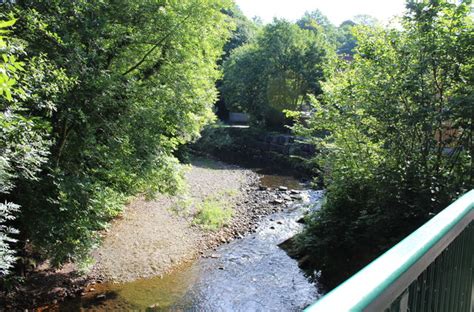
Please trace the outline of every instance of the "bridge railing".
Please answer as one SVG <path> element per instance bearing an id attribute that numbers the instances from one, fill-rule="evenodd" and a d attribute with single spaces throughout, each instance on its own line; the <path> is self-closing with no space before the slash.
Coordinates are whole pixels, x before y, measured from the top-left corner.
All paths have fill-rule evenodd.
<path id="1" fill-rule="evenodd" d="M 471 190 L 403 240 L 335 289 L 305 310 L 309 312 L 376 311 L 411 311 L 449 311 L 470 312 L 474 311 L 474 190 Z"/>

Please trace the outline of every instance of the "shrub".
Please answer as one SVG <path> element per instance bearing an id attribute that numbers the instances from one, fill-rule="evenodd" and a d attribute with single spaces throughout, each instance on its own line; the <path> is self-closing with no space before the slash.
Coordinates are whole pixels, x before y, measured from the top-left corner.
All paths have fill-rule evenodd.
<path id="1" fill-rule="evenodd" d="M 472 18 L 470 14 L 470 0 L 454 4 L 447 1 L 426 2 L 409 2 L 403 31 L 373 27 L 360 27 L 356 29 L 358 48 L 353 61 L 349 63 L 342 62 L 333 76 L 323 87 L 325 94 L 321 102 L 314 100 L 315 113 L 306 126 L 300 125 L 295 129 L 311 138 L 321 152 L 317 157 L 328 188 L 326 201 L 321 210 L 310 217 L 307 228 L 297 239 L 297 254 L 310 255 L 314 266 L 322 270 L 323 276 L 337 277 L 332 287 L 408 234 L 474 185 L 472 166 L 474 151 L 472 142 L 474 78 L 473 74 L 474 56 L 470 52 L 474 46 Z M 322 137 L 317 137 L 314 133 L 327 133 Z"/>
<path id="2" fill-rule="evenodd" d="M 233 209 L 229 207 L 227 203 L 222 199 L 210 198 L 206 198 L 202 203 L 197 206 L 197 213 L 193 223 L 201 225 L 204 229 L 213 230 L 217 230 L 222 227 L 229 223 L 232 218 L 233 214 Z"/>

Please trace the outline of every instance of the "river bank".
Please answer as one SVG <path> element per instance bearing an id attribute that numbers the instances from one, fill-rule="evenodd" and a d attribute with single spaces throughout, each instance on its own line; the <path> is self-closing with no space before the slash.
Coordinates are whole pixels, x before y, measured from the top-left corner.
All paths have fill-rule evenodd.
<path id="1" fill-rule="evenodd" d="M 91 254 L 95 262 L 88 274 L 81 274 L 72 263 L 58 270 L 49 269 L 47 264 L 40 265 L 26 277 L 25 281 L 3 297 L 6 310 L 30 309 L 36 307 L 53 308 L 64 299 L 85 296 L 94 296 L 99 284 L 106 282 L 124 282 L 156 276 L 162 276 L 200 256 L 211 257 L 214 249 L 223 244 L 244 237 L 246 233 L 255 231 L 258 221 L 270 214 L 280 211 L 299 199 L 299 192 L 276 187 L 270 188 L 261 185 L 260 178 L 255 172 L 208 159 L 195 159 L 186 175 L 188 191 L 178 197 L 161 196 L 151 202 L 139 197 L 128 205 L 121 217 L 114 221 L 109 230 L 105 232 L 103 244 Z M 205 230 L 193 221 L 199 205 L 211 196 L 227 201 L 227 206 L 233 209 L 233 217 L 227 225 L 216 231 Z"/>
<path id="2" fill-rule="evenodd" d="M 246 234 L 243 238 L 224 244 L 202 257 L 175 269 L 171 274 L 149 279 L 140 279 L 134 282 L 115 284 L 107 283 L 93 286 L 96 290 L 79 299 L 70 300 L 60 305 L 60 311 L 93 311 L 97 312 L 114 311 L 240 311 L 244 312 L 257 311 L 300 311 L 318 299 L 322 293 L 318 282 L 312 283 L 298 267 L 298 262 L 291 258 L 280 245 L 302 230 L 301 218 L 309 211 L 318 208 L 323 192 L 307 189 L 300 192 L 302 199 L 281 211 L 262 218 L 255 232 Z"/>

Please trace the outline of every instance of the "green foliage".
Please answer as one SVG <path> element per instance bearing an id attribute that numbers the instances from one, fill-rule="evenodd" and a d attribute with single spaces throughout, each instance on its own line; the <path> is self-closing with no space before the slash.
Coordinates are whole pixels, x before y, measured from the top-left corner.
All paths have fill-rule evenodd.
<path id="1" fill-rule="evenodd" d="M 17 220 L 23 242 L 29 240 L 35 248 L 58 265 L 67 260 L 86 259 L 89 249 L 98 243 L 97 231 L 106 227 L 108 221 L 119 213 L 128 198 L 139 192 L 152 196 L 157 192 L 175 193 L 183 184 L 179 163 L 173 155 L 179 146 L 197 138 L 202 128 L 214 119 L 212 106 L 217 97 L 215 82 L 220 76 L 216 63 L 233 26 L 228 16 L 222 13 L 232 5 L 228 0 L 194 1 L 68 1 L 25 0 L 4 8 L 12 11 L 19 18 L 12 31 L 15 47 L 1 65 L 10 67 L 17 58 L 21 59 L 25 70 L 17 69 L 17 84 L 6 83 L 22 91 L 11 97 L 3 88 L 1 144 L 2 155 L 7 161 L 1 176 L 15 177 L 11 192 L 2 196 L 22 206 Z"/>
<path id="2" fill-rule="evenodd" d="M 214 154 L 218 154 L 226 150 L 230 149 L 234 142 L 232 138 L 229 134 L 225 126 L 221 123 L 216 123 L 208 126 L 203 130 L 200 139 L 191 147 L 195 150 L 207 153 Z"/>
<path id="3" fill-rule="evenodd" d="M 474 84 L 473 67 L 474 29 L 468 0 L 456 5 L 445 1 L 427 2 L 409 3 L 403 31 L 376 27 L 359 26 L 355 30 L 358 46 L 354 61 L 349 63 L 341 61 L 339 68 L 324 86 L 325 96 L 321 102 L 314 101 L 314 115 L 306 127 L 299 125 L 298 130 L 310 137 L 321 151 L 318 161 L 328 187 L 326 202 L 321 210 L 310 218 L 308 227 L 298 239 L 299 253 L 313 255 L 314 265 L 339 282 L 382 251 L 387 249 L 473 186 L 472 160 L 474 156 L 472 133 Z"/>
<path id="4" fill-rule="evenodd" d="M 197 207 L 197 213 L 194 219 L 194 223 L 201 225 L 204 229 L 211 230 L 217 230 L 229 223 L 233 215 L 233 209 L 229 207 L 229 205 L 225 199 L 221 199 L 214 197 L 208 197 L 201 202 Z"/>
<path id="5" fill-rule="evenodd" d="M 235 29 L 233 30 L 231 38 L 225 43 L 224 48 L 224 54 L 223 59 L 227 58 L 234 49 L 241 46 L 254 40 L 259 28 L 258 24 L 248 19 L 243 13 L 237 5 L 225 12 L 231 17 L 235 24 Z"/>
<path id="6" fill-rule="evenodd" d="M 330 55 L 330 49 L 322 35 L 309 30 L 301 29 L 296 25 L 283 20 L 275 20 L 273 23 L 266 25 L 258 35 L 255 41 L 235 49 L 231 55 L 224 64 L 224 78 L 221 90 L 223 98 L 228 108 L 249 113 L 251 120 L 254 124 L 264 125 L 271 128 L 281 128 L 286 122 L 283 112 L 284 109 L 299 109 L 305 102 L 307 94 L 321 94 L 320 83 L 324 78 L 324 70 L 323 66 Z"/>
<path id="7" fill-rule="evenodd" d="M 222 68 L 222 64 L 230 55 L 235 49 L 254 40 L 260 26 L 256 23 L 245 16 L 238 6 L 234 3 L 229 9 L 224 10 L 224 13 L 229 16 L 235 26 L 230 37 L 224 46 L 222 58 L 218 60 L 219 67 Z M 221 97 L 218 98 L 215 108 L 216 114 L 221 120 L 227 119 L 229 111 Z M 222 86 L 222 77 L 216 82 L 216 88 L 221 90 Z"/>
<path id="8" fill-rule="evenodd" d="M 11 27 L 17 21 L 13 19 L 8 21 L 0 21 L 0 35 L 0 44 L 0 48 L 2 52 L 0 63 L 0 95 L 9 101 L 13 101 L 12 92 L 20 93 L 21 89 L 14 88 L 17 83 L 18 76 L 18 72 L 23 71 L 23 63 L 19 61 L 16 56 L 12 46 L 7 43 L 8 38 L 6 38 L 4 34 L 8 34 L 9 31 L 5 28 Z"/>
<path id="9" fill-rule="evenodd" d="M 338 28 L 337 37 L 337 53 L 341 55 L 346 55 L 353 56 L 356 45 L 356 40 L 352 32 L 353 27 L 357 25 L 352 21 L 348 20 L 343 22 Z"/>
<path id="10" fill-rule="evenodd" d="M 337 27 L 332 24 L 327 17 L 318 10 L 311 12 L 306 12 L 302 18 L 297 21 L 297 24 L 300 28 L 309 30 L 318 34 L 324 37 L 326 41 L 336 49 L 338 55 L 348 58 L 354 55 L 354 50 L 357 43 L 352 31 L 354 26 L 361 25 L 373 27 L 378 25 L 378 21 L 373 17 L 369 15 L 356 15 L 351 20 L 347 20 L 343 22 Z"/>
<path id="11" fill-rule="evenodd" d="M 18 234 L 17 230 L 7 225 L 7 223 L 11 221 L 15 218 L 14 214 L 19 210 L 19 206 L 12 203 L 0 203 L 0 276 L 7 275 L 12 267 L 16 260 L 15 253 L 10 244 L 17 242 L 12 236 Z"/>
<path id="12" fill-rule="evenodd" d="M 323 32 L 327 36 L 329 40 L 333 40 L 332 36 L 333 37 L 336 31 L 335 27 L 323 13 L 318 10 L 310 12 L 305 12 L 302 18 L 299 19 L 296 23 L 300 28 L 314 31 L 319 32 Z"/>
<path id="13" fill-rule="evenodd" d="M 8 274 L 15 261 L 13 244 L 17 242 L 17 231 L 12 225 L 19 211 L 18 200 L 12 200 L 17 180 L 33 181 L 38 179 L 37 175 L 42 164 L 46 163 L 50 141 L 48 137 L 49 125 L 45 120 L 36 116 L 34 112 L 45 109 L 33 99 L 38 93 L 32 82 L 39 76 L 44 75 L 54 76 L 56 73 L 53 68 L 47 68 L 48 74 L 45 68 L 37 67 L 38 62 L 43 61 L 40 56 L 26 61 L 21 61 L 20 57 L 24 54 L 24 47 L 20 40 L 16 39 L 9 30 L 16 22 L 12 15 L 8 15 L 9 20 L 5 22 L 0 22 L 0 47 L 1 53 L 0 72 L 0 194 L 2 203 L 0 205 L 0 275 Z M 44 83 L 42 87 L 45 93 L 55 93 L 47 88 L 51 86 Z"/>

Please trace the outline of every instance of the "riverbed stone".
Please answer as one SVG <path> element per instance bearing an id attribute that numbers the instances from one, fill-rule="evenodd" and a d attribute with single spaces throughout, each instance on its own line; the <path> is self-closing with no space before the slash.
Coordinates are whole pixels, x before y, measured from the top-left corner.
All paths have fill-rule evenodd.
<path id="1" fill-rule="evenodd" d="M 301 200 L 302 200 L 302 195 L 300 194 L 293 194 L 290 196 L 292 199 Z"/>
<path id="2" fill-rule="evenodd" d="M 239 183 L 255 183 L 250 187 L 241 188 L 247 194 L 238 194 L 232 204 L 235 212 L 233 221 L 224 228 L 215 232 L 200 231 L 198 226 L 190 227 L 192 233 L 180 229 L 180 223 L 192 217 L 171 215 L 175 211 L 163 209 L 175 203 L 172 198 L 160 197 L 152 201 L 146 201 L 141 198 L 134 200 L 127 208 L 121 219 L 116 220 L 105 239 L 106 243 L 94 255 L 97 261 L 92 275 L 95 279 L 98 273 L 104 281 L 114 283 L 128 281 L 142 277 L 160 276 L 164 269 L 176 265 L 180 259 L 181 251 L 190 248 L 192 257 L 192 251 L 196 251 L 196 255 L 206 255 L 218 245 L 229 242 L 235 237 L 245 237 L 241 234 L 256 232 L 256 221 L 272 213 L 279 212 L 289 205 L 287 201 L 282 199 L 282 194 L 288 199 L 294 192 L 284 186 L 271 189 L 267 188 L 263 189 L 259 186 L 258 176 L 252 172 L 248 172 L 248 180 L 240 179 L 247 170 L 231 167 L 224 164 L 221 170 L 208 170 L 203 166 L 195 166 L 186 174 L 191 186 L 191 190 L 196 191 L 197 195 L 203 198 L 219 190 L 223 192 L 231 189 Z M 80 288 L 77 293 L 83 296 L 93 296 L 98 299 L 103 298 L 95 293 L 87 293 L 88 288 Z M 160 257 L 152 250 L 164 255 L 170 254 L 167 250 L 168 246 L 172 247 L 174 263 L 169 257 Z M 176 244 L 160 244 L 169 236 L 176 237 Z M 276 226 L 284 222 L 277 220 L 270 229 L 275 230 Z M 127 262 L 128 270 L 119 264 Z M 173 235 L 163 236 L 161 232 L 172 233 Z M 166 216 L 166 222 L 158 222 Z M 137 259 L 143 259 L 144 267 Z M 214 254 L 208 257 L 213 258 L 220 255 Z M 225 270 L 224 266 L 220 266 L 219 270 Z M 126 246 L 122 246 L 123 241 L 127 242 Z M 163 227 L 163 223 L 171 226 Z M 92 281 L 89 286 L 95 285 Z M 145 234 L 146 238 L 141 237 Z"/>

